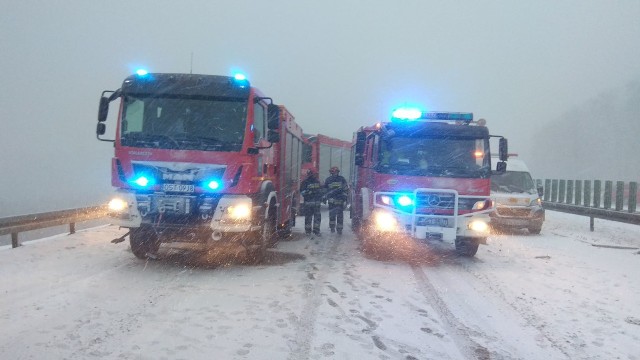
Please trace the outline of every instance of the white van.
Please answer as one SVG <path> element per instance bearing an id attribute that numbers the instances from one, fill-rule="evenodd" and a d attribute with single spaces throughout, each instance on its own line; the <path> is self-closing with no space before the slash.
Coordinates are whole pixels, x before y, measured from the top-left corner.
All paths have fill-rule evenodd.
<path id="1" fill-rule="evenodd" d="M 536 188 L 535 184 L 525 163 L 521 160 L 517 158 L 517 154 L 510 154 L 507 163 L 507 171 L 502 174 L 495 174 L 491 176 L 491 197 L 494 202 L 496 210 L 490 214 L 491 220 L 490 225 L 495 229 L 504 229 L 508 228 L 512 229 L 527 228 L 530 233 L 539 234 L 545 219 L 545 212 L 541 203 L 542 187 Z M 494 157 L 492 161 L 498 161 L 498 157 Z"/>

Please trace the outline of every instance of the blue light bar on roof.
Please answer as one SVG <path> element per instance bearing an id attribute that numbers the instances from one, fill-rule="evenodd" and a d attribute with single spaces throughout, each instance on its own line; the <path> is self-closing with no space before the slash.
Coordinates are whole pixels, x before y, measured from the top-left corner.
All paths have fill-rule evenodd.
<path id="1" fill-rule="evenodd" d="M 422 114 L 421 119 L 430 120 L 456 121 L 469 121 L 467 122 L 473 121 L 473 113 L 446 112 L 429 112 Z"/>
<path id="2" fill-rule="evenodd" d="M 398 108 L 392 112 L 392 121 L 460 121 L 469 122 L 473 121 L 473 113 L 447 112 L 424 112 L 416 108 Z"/>

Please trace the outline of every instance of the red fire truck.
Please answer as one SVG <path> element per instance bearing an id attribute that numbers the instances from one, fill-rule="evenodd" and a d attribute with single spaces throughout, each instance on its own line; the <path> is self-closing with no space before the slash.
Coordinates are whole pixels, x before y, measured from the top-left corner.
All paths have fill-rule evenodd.
<path id="1" fill-rule="evenodd" d="M 329 176 L 329 169 L 336 165 L 340 170 L 340 174 L 349 180 L 351 172 L 351 165 L 352 161 L 351 154 L 352 142 L 346 141 L 320 134 L 316 135 L 311 135 L 305 134 L 305 142 L 303 146 L 303 162 L 302 166 L 304 172 L 310 169 L 314 171 L 318 174 L 321 181 L 325 178 Z"/>
<path id="2" fill-rule="evenodd" d="M 274 241 L 276 235 L 286 235 L 294 224 L 300 179 L 303 132 L 284 106 L 276 105 L 239 74 L 233 77 L 210 75 L 155 73 L 140 71 L 125 79 L 119 90 L 103 92 L 99 107 L 97 133 L 98 140 L 114 142 L 115 155 L 112 161 L 112 184 L 116 189 L 116 194 L 109 204 L 112 218 L 116 224 L 128 228 L 131 248 L 136 257 L 145 258 L 156 253 L 163 242 L 197 242 L 209 246 L 227 244 L 244 246 L 251 255 L 260 258 L 265 254 L 267 246 Z M 104 139 L 109 103 L 120 98 L 119 112 L 114 140 Z"/>
<path id="3" fill-rule="evenodd" d="M 351 215 L 353 229 L 359 234 L 365 249 L 371 248 L 380 249 L 391 240 L 400 237 L 421 241 L 437 240 L 455 244 L 457 252 L 466 256 L 474 256 L 480 243 L 485 243 L 488 234 L 489 214 L 493 209 L 490 193 L 491 162 L 489 132 L 483 121 L 473 122 L 473 113 L 425 112 L 418 109 L 401 109 L 394 111 L 391 121 L 361 128 L 354 134 L 354 169 L 352 179 L 352 200 Z M 501 160 L 497 165 L 496 173 L 506 170 L 507 140 L 499 136 Z"/>

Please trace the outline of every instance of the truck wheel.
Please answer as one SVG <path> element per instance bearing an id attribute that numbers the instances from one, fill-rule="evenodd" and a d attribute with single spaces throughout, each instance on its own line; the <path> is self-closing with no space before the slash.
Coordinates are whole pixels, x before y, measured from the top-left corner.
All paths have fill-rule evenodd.
<path id="1" fill-rule="evenodd" d="M 160 245 L 159 237 L 152 227 L 145 226 L 137 228 L 131 228 L 129 234 L 131 250 L 136 257 L 141 259 L 145 259 L 149 256 L 146 254 L 156 254 Z"/>
<path id="2" fill-rule="evenodd" d="M 267 247 L 271 244 L 275 237 L 277 231 L 276 224 L 276 218 L 274 212 L 270 212 L 269 215 L 262 225 L 262 229 L 256 235 L 254 244 L 251 245 L 251 251 L 249 251 L 249 255 L 254 263 L 258 263 L 262 261 L 265 257 L 267 252 Z"/>
<path id="3" fill-rule="evenodd" d="M 479 247 L 479 241 L 473 238 L 456 238 L 455 243 L 455 247 L 458 254 L 463 256 L 472 257 L 476 254 Z"/>
<path id="4" fill-rule="evenodd" d="M 541 227 L 533 226 L 532 227 L 528 227 L 528 229 L 529 233 L 534 234 L 540 234 L 541 230 Z"/>

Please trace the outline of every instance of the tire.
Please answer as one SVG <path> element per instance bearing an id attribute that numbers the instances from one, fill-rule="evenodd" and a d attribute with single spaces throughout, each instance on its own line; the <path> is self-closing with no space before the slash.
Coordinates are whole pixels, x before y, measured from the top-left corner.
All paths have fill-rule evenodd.
<path id="1" fill-rule="evenodd" d="M 253 263 L 259 263 L 263 261 L 266 256 L 267 249 L 272 243 L 275 239 L 275 236 L 277 232 L 275 212 L 271 211 L 266 219 L 262 225 L 262 229 L 254 235 L 254 241 L 249 252 L 249 255 Z"/>
<path id="2" fill-rule="evenodd" d="M 534 234 L 540 234 L 541 230 L 541 225 L 540 227 L 534 226 L 526 228 L 528 229 L 529 233 Z"/>
<path id="3" fill-rule="evenodd" d="M 129 234 L 131 250 L 136 257 L 140 259 L 147 259 L 149 254 L 155 254 L 159 250 L 160 242 L 158 235 L 153 228 L 147 226 L 143 226 L 138 228 L 131 228 Z"/>
<path id="4" fill-rule="evenodd" d="M 467 257 L 472 257 L 476 254 L 479 247 L 479 241 L 475 239 L 471 238 L 456 238 L 455 243 L 456 252 L 460 255 Z"/>

